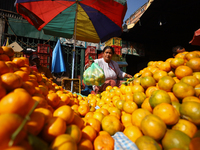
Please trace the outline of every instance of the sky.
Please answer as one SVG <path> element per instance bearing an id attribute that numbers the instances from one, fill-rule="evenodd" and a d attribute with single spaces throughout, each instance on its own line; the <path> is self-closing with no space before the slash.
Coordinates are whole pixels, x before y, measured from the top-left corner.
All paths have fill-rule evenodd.
<path id="1" fill-rule="evenodd" d="M 147 2 L 149 1 L 147 0 L 127 0 L 127 6 L 128 6 L 126 14 L 124 18 L 124 21 L 130 17 L 134 12 Z"/>

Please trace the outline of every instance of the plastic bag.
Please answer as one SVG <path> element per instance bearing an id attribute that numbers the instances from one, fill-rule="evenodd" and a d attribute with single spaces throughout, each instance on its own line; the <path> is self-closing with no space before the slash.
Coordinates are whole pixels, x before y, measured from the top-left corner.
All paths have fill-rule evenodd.
<path id="1" fill-rule="evenodd" d="M 101 86 L 105 81 L 105 77 L 103 69 L 100 67 L 99 67 L 97 63 L 92 63 L 92 65 L 84 71 L 83 76 L 83 80 L 84 84 L 88 85 L 92 85 Z"/>

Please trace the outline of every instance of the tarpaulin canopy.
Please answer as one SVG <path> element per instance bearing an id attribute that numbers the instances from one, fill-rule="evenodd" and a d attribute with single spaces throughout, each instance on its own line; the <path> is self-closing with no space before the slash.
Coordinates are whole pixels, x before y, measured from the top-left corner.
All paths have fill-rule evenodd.
<path id="1" fill-rule="evenodd" d="M 53 36 L 47 35 L 45 35 L 42 31 L 38 31 L 35 27 L 28 23 L 28 21 L 23 19 L 23 20 L 16 19 L 12 18 L 8 18 L 9 26 L 8 30 L 8 34 L 19 36 L 31 38 L 41 39 L 46 40 L 57 41 L 57 38 Z"/>

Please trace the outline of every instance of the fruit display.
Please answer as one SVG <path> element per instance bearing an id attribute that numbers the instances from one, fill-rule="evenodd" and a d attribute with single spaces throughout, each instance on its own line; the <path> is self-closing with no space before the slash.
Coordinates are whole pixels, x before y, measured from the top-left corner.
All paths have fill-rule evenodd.
<path id="1" fill-rule="evenodd" d="M 84 71 L 83 76 L 83 80 L 84 84 L 88 85 L 92 85 L 101 86 L 105 81 L 105 77 L 103 69 L 100 67 L 99 67 L 97 63 L 92 63 L 92 65 Z"/>
<path id="2" fill-rule="evenodd" d="M 85 149 L 89 150 L 114 149 L 115 140 L 112 136 L 117 132 L 121 132 L 137 145 L 139 150 L 180 150 L 197 150 L 200 146 L 200 62 L 200 51 L 178 53 L 175 58 L 170 58 L 165 61 L 150 61 L 146 68 L 135 74 L 133 79 L 130 79 L 119 87 L 115 87 L 107 86 L 106 90 L 99 94 L 90 94 L 86 97 L 73 93 L 56 84 L 50 79 L 39 73 L 34 71 L 30 68 L 28 59 L 23 57 L 13 59 L 12 50 L 9 50 L 9 54 L 0 46 L 0 145 L 0 149 L 11 150 L 61 150 L 65 149 L 74 150 L 81 150 Z"/>

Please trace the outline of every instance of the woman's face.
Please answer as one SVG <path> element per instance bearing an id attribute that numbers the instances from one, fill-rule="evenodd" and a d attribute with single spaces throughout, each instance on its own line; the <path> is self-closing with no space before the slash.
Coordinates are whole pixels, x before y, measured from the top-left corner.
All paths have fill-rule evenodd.
<path id="1" fill-rule="evenodd" d="M 106 49 L 103 54 L 103 56 L 104 60 L 108 63 L 111 61 L 113 54 L 112 50 L 110 49 Z"/>

